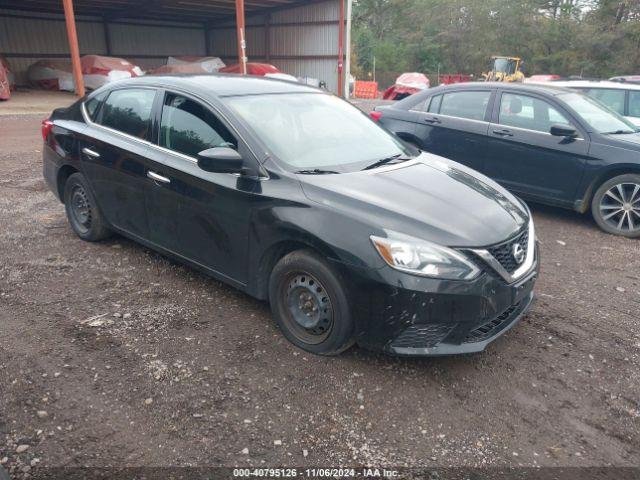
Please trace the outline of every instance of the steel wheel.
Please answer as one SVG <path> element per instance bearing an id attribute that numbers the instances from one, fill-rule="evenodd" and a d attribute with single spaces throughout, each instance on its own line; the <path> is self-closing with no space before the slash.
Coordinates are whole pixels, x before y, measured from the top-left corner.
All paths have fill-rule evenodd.
<path id="1" fill-rule="evenodd" d="M 92 213 L 91 203 L 87 194 L 81 185 L 75 184 L 71 192 L 70 212 L 77 227 L 81 232 L 87 232 L 91 229 Z"/>
<path id="2" fill-rule="evenodd" d="M 331 300 L 325 288 L 317 279 L 305 272 L 298 272 L 289 276 L 285 289 L 282 293 L 287 310 L 284 320 L 292 333 L 301 341 L 308 344 L 319 344 L 326 340 L 330 334 L 333 327 L 333 320 L 334 314 Z"/>
<path id="3" fill-rule="evenodd" d="M 614 185 L 606 191 L 600 202 L 599 207 L 600 213 L 604 221 L 613 228 L 623 233 L 634 233 L 640 231 L 640 184 L 627 182 Z"/>
<path id="4" fill-rule="evenodd" d="M 107 227 L 101 211 L 84 177 L 81 173 L 77 172 L 70 175 L 64 184 L 64 190 L 63 197 L 67 218 L 74 232 L 82 239 L 86 241 L 99 241 L 111 235 L 111 231 Z"/>

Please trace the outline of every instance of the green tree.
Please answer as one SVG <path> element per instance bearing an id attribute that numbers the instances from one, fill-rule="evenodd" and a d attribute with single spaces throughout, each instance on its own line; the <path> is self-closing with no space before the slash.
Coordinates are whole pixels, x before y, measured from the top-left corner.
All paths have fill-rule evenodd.
<path id="1" fill-rule="evenodd" d="M 640 1 L 636 0 L 354 0 L 354 49 L 358 62 L 356 72 L 371 72 L 374 54 L 378 72 L 418 71 L 432 75 L 440 68 L 440 72 L 477 74 L 487 70 L 491 55 L 515 55 L 524 58 L 526 74 L 545 73 L 607 77 L 618 74 L 640 73 Z"/>

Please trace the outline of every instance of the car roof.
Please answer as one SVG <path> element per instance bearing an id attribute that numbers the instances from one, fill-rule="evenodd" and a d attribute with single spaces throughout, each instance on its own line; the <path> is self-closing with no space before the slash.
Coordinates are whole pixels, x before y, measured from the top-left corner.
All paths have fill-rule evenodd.
<path id="1" fill-rule="evenodd" d="M 538 83 L 534 82 L 528 83 L 491 82 L 490 82 L 464 82 L 446 85 L 442 85 L 426 91 L 431 92 L 439 91 L 442 92 L 473 89 L 473 90 L 484 89 L 489 89 L 500 88 L 504 90 L 510 90 L 534 93 L 544 93 L 554 95 L 561 93 L 571 91 L 559 85 L 553 85 L 557 82 L 542 82 Z"/>
<path id="2" fill-rule="evenodd" d="M 109 84 L 108 88 L 114 87 L 139 86 L 172 87 L 198 93 L 220 97 L 248 95 L 294 93 L 319 93 L 323 91 L 306 85 L 283 80 L 253 76 L 246 76 L 235 74 L 180 74 L 170 75 L 151 75 L 124 80 Z"/>
<path id="3" fill-rule="evenodd" d="M 640 85 L 631 83 L 617 82 L 605 80 L 601 81 L 577 80 L 571 81 L 557 81 L 549 82 L 555 85 L 570 88 L 605 88 L 610 89 L 633 90 L 640 90 Z"/>

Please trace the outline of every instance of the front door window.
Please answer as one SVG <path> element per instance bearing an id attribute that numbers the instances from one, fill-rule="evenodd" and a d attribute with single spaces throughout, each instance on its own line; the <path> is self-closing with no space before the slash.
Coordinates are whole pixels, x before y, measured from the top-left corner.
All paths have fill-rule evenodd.
<path id="1" fill-rule="evenodd" d="M 169 94 L 165 100 L 162 114 L 160 134 L 160 146 L 191 157 L 196 157 L 198 153 L 209 148 L 226 146 L 236 148 L 238 143 L 228 130 L 209 109 L 190 99 L 179 95 Z"/>
<path id="2" fill-rule="evenodd" d="M 499 121 L 501 125 L 520 128 L 547 133 L 549 133 L 551 126 L 556 124 L 571 125 L 571 122 L 561 113 L 546 101 L 536 98 L 528 96 L 508 93 L 503 93 L 500 106 Z"/>

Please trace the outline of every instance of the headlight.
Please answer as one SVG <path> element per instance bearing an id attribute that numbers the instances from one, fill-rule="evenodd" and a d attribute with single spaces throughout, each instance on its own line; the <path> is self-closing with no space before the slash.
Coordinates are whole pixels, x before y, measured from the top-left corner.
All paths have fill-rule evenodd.
<path id="1" fill-rule="evenodd" d="M 475 265 L 462 254 L 454 250 L 429 242 L 406 235 L 388 231 L 389 237 L 385 238 L 374 236 L 370 237 L 375 247 L 384 260 L 393 268 L 417 275 L 452 280 L 469 280 L 478 276 L 480 272 L 479 268 Z"/>

